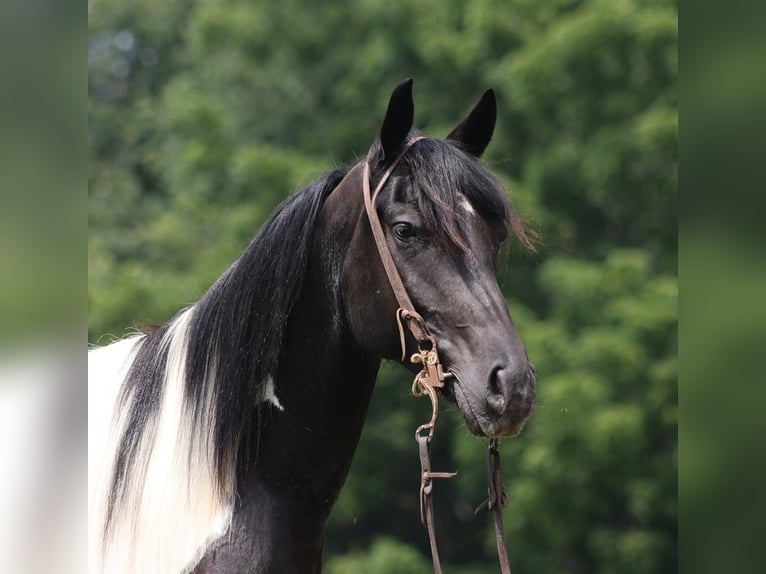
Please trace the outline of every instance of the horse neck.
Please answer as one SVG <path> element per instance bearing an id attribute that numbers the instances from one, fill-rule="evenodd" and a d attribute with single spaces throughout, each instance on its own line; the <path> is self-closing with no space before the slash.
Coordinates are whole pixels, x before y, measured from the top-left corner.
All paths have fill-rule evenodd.
<path id="1" fill-rule="evenodd" d="M 314 247 L 301 294 L 290 315 L 275 387 L 282 411 L 265 403 L 257 449 L 239 493 L 228 544 L 240 549 L 247 548 L 252 555 L 265 557 L 276 572 L 309 572 L 319 568 L 325 522 L 345 480 L 362 430 L 380 360 L 363 352 L 354 340 L 344 318 L 339 294 L 338 273 L 347 234 L 328 221 L 330 214 L 323 214 L 314 241 Z M 220 556 L 227 554 L 226 549 L 220 549 Z"/>
<path id="2" fill-rule="evenodd" d="M 262 430 L 259 457 L 266 456 L 269 445 L 273 445 L 277 464 L 267 464 L 259 460 L 255 465 L 262 473 L 280 480 L 289 475 L 290 479 L 310 483 L 313 491 L 336 495 L 344 479 L 354 453 L 363 426 L 380 360 L 364 353 L 355 342 L 327 291 L 323 295 L 316 283 L 324 274 L 311 269 L 307 278 L 307 284 L 291 315 L 276 384 L 283 411 L 271 411 Z"/>

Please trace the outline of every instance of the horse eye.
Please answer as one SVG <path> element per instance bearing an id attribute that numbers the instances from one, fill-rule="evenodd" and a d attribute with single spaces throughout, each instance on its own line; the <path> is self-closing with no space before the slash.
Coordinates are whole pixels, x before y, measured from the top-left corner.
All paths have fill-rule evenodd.
<path id="1" fill-rule="evenodd" d="M 401 240 L 409 240 L 415 237 L 416 235 L 414 226 L 408 223 L 398 223 L 393 226 L 393 230 L 397 238 Z"/>

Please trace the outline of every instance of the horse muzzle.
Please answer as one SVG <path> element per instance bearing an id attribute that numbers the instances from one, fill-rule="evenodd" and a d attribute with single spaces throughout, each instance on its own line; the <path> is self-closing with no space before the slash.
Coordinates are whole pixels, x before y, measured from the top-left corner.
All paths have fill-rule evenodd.
<path id="1" fill-rule="evenodd" d="M 447 399 L 456 403 L 470 432 L 478 436 L 494 438 L 518 435 L 534 409 L 536 402 L 536 376 L 532 363 L 525 363 L 523 367 L 514 369 L 501 365 L 495 365 L 480 384 L 460 375 L 458 371 L 452 370 L 455 376 L 445 388 L 444 393 Z"/>

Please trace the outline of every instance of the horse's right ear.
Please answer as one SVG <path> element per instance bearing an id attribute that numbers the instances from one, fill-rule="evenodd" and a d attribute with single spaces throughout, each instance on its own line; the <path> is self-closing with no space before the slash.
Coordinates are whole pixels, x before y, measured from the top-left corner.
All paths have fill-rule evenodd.
<path id="1" fill-rule="evenodd" d="M 371 154 L 376 159 L 378 164 L 385 164 L 394 161 L 405 145 L 407 136 L 412 127 L 414 115 L 414 107 L 412 93 L 413 80 L 408 78 L 397 86 L 393 91 L 390 98 L 387 111 Z"/>

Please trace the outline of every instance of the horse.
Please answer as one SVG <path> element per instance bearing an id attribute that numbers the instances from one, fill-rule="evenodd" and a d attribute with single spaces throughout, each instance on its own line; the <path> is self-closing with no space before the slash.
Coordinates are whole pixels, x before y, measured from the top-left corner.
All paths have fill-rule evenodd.
<path id="1" fill-rule="evenodd" d="M 374 205 L 387 247 L 411 301 L 438 345 L 447 379 L 440 393 L 459 410 L 470 432 L 483 437 L 509 437 L 519 432 L 535 406 L 535 375 L 496 279 L 499 249 L 508 236 L 529 247 L 530 230 L 514 210 L 501 183 L 479 160 L 494 133 L 497 109 L 494 92 L 490 89 L 445 139 L 425 138 L 413 128 L 412 79 L 394 88 L 381 127 L 365 158 L 346 169 L 335 169 L 291 195 L 277 207 L 241 255 L 196 302 L 164 324 L 89 351 L 89 572 L 94 573 L 320 573 L 325 523 L 347 475 L 359 439 L 381 360 L 394 360 L 413 370 L 400 353 L 413 351 L 413 336 L 397 329 L 397 301 L 380 259 L 363 201 L 362 187 L 378 182 L 391 169 Z"/>

